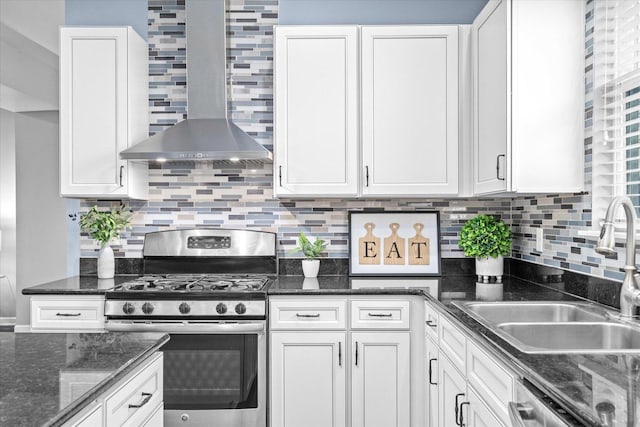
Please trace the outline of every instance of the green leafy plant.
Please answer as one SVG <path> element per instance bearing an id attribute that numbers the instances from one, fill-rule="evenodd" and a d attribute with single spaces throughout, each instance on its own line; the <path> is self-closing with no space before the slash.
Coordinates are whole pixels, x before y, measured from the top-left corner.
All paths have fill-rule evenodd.
<path id="1" fill-rule="evenodd" d="M 120 237 L 120 233 L 128 227 L 130 223 L 132 214 L 125 210 L 122 204 L 119 208 L 104 212 L 98 211 L 97 206 L 92 207 L 88 212 L 80 216 L 79 224 L 82 231 L 86 232 L 103 247 L 107 245 L 112 240 Z"/>
<path id="2" fill-rule="evenodd" d="M 291 250 L 290 253 L 303 252 L 303 253 L 307 259 L 316 259 L 323 253 L 326 248 L 327 244 L 323 239 L 317 239 L 313 242 L 310 241 L 303 232 L 300 232 L 298 238 L 298 244 L 299 246 Z"/>
<path id="3" fill-rule="evenodd" d="M 460 233 L 459 246 L 464 252 L 465 256 L 480 258 L 491 257 L 496 258 L 500 255 L 508 255 L 511 248 L 511 231 L 503 221 L 490 215 L 481 214 L 467 221 L 463 226 Z"/>

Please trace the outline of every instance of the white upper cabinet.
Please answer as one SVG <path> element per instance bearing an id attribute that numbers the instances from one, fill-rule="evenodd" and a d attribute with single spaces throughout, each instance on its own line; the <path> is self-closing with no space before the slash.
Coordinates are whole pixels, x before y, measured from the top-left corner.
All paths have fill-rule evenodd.
<path id="1" fill-rule="evenodd" d="M 312 196 L 340 197 L 353 196 L 418 197 L 428 195 L 456 195 L 458 191 L 458 26 L 423 26 L 278 26 L 275 30 L 275 137 L 274 194 L 281 197 Z"/>
<path id="2" fill-rule="evenodd" d="M 363 180 L 362 194 L 368 196 L 410 196 L 458 194 L 458 26 L 366 26 L 361 28 L 361 84 Z"/>
<path id="3" fill-rule="evenodd" d="M 274 193 L 279 196 L 310 195 L 356 196 L 358 192 L 358 148 L 359 144 L 358 107 L 358 57 L 357 26 L 277 26 L 275 30 L 275 109 L 275 132 Z"/>
<path id="4" fill-rule="evenodd" d="M 535 193 L 558 192 L 577 192 L 583 190 L 584 66 L 584 2 L 572 0 L 532 0 L 528 1 L 490 0 L 472 24 L 473 86 L 474 194 L 485 194 L 503 192 Z"/>
<path id="5" fill-rule="evenodd" d="M 148 90 L 147 49 L 146 42 L 130 27 L 63 27 L 60 31 L 60 190 L 62 197 L 147 198 L 147 164 L 128 162 L 119 158 L 119 152 L 146 138 L 148 133 Z"/>

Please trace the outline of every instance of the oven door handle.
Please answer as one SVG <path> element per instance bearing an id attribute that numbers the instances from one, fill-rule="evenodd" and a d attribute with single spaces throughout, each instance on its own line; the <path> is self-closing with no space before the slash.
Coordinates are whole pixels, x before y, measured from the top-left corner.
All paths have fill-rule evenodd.
<path id="1" fill-rule="evenodd" d="M 264 322 L 246 323 L 222 323 L 190 322 L 145 322 L 123 321 L 107 321 L 104 328 L 109 331 L 124 332 L 129 332 L 133 331 L 140 332 L 190 333 L 207 333 L 211 334 L 216 333 L 239 333 L 264 332 L 265 326 Z"/>

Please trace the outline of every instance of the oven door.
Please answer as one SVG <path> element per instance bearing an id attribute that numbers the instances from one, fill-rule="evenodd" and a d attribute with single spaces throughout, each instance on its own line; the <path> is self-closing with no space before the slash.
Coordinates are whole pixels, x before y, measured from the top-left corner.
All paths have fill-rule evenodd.
<path id="1" fill-rule="evenodd" d="M 169 342 L 161 348 L 164 354 L 164 388 L 165 426 L 266 426 L 266 342 L 264 332 L 259 333 L 229 334 L 171 334 Z"/>

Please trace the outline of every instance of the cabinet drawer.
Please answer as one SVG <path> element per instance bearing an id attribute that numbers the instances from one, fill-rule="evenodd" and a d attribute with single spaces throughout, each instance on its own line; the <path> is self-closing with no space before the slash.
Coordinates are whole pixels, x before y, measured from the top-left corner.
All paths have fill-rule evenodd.
<path id="1" fill-rule="evenodd" d="M 109 426 L 139 426 L 152 415 L 154 411 L 163 401 L 163 358 L 160 352 L 139 372 L 128 380 L 118 389 L 105 399 L 104 405 Z"/>
<path id="2" fill-rule="evenodd" d="M 97 403 L 80 413 L 80 415 L 77 415 L 69 421 L 64 424 L 64 427 L 103 427 L 103 407 L 101 403 Z"/>
<path id="3" fill-rule="evenodd" d="M 430 337 L 435 343 L 439 342 L 438 332 L 439 314 L 429 303 L 425 301 L 425 329 L 426 335 Z"/>
<path id="4" fill-rule="evenodd" d="M 65 300 L 63 299 L 54 299 L 31 297 L 31 328 L 34 330 L 51 330 L 55 329 L 70 330 L 95 330 L 104 328 L 104 299 L 101 297 L 88 297 L 80 298 L 76 297 Z"/>
<path id="5" fill-rule="evenodd" d="M 463 373 L 465 372 L 466 342 L 466 336 L 444 316 L 439 317 L 438 331 L 440 340 L 439 343 L 440 347 L 445 353 L 456 367 Z"/>
<path id="6" fill-rule="evenodd" d="M 466 359 L 467 373 L 467 380 L 475 389 L 495 414 L 499 416 L 502 422 L 509 425 L 508 402 L 514 400 L 514 376 L 490 356 L 488 355 L 475 344 L 469 341 L 467 344 L 467 355 Z"/>
<path id="7" fill-rule="evenodd" d="M 271 329 L 322 329 L 329 330 L 346 328 L 345 314 L 346 310 L 346 302 L 337 300 L 311 300 L 303 301 L 298 300 L 294 301 L 271 301 L 270 306 L 270 325 Z"/>
<path id="8" fill-rule="evenodd" d="M 399 329 L 404 330 L 410 328 L 410 301 L 389 300 L 385 301 L 377 300 L 357 300 L 351 302 L 351 329 Z"/>

